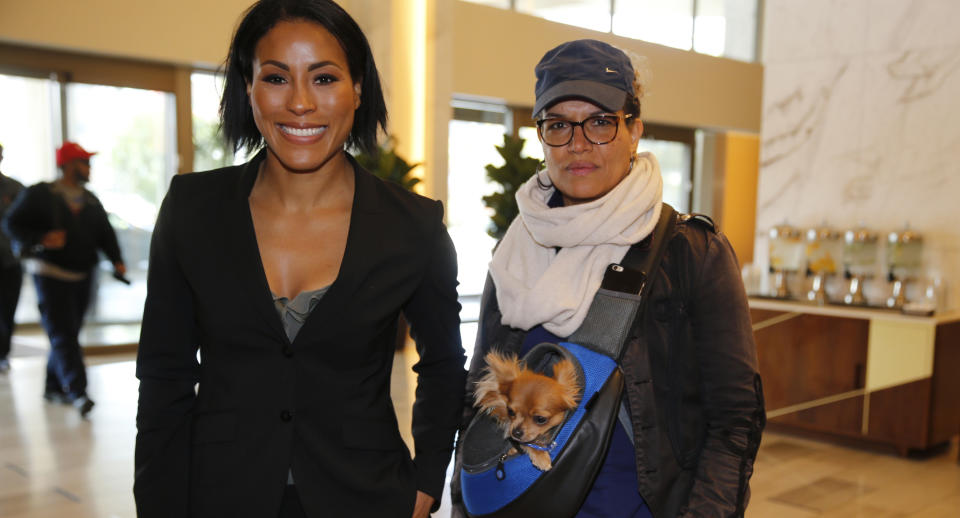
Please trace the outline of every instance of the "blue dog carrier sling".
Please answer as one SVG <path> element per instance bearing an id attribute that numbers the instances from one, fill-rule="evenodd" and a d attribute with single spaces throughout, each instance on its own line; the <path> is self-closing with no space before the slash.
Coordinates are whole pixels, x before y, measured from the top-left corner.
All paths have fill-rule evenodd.
<path id="1" fill-rule="evenodd" d="M 498 518 L 573 517 L 583 503 L 601 467 L 620 413 L 624 386 L 623 375 L 619 365 L 627 341 L 642 310 L 642 304 L 649 289 L 646 273 L 658 267 L 670 231 L 676 221 L 676 212 L 665 203 L 653 237 L 654 247 L 632 246 L 621 265 L 613 264 L 607 268 L 602 286 L 595 295 L 584 322 L 566 342 L 537 344 L 522 359 L 526 367 L 549 376 L 555 363 L 569 358 L 575 366 L 582 391 L 579 403 L 552 432 L 552 440 L 547 448 L 553 468 L 541 472 L 522 451 L 518 454 L 494 418 L 487 414 L 477 414 L 462 438 L 460 479 L 463 501 L 468 515 L 473 518 Z"/>

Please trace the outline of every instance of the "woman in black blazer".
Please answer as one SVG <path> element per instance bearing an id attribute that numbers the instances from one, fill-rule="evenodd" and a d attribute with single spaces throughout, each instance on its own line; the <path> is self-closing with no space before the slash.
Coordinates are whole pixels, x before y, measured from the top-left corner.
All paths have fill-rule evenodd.
<path id="1" fill-rule="evenodd" d="M 263 0 L 248 10 L 232 41 L 221 109 L 224 134 L 238 148 L 263 149 L 246 165 L 175 177 L 161 209 L 152 243 L 148 287 L 137 366 L 140 389 L 134 490 L 139 517 L 273 517 L 280 516 L 423 517 L 438 507 L 464 392 L 464 356 L 459 334 L 455 252 L 442 221 L 442 205 L 383 182 L 360 168 L 343 147 L 373 148 L 387 113 L 370 47 L 356 23 L 337 5 L 327 0 Z M 401 310 L 410 323 L 420 356 L 413 418 L 414 458 L 401 439 L 389 392 L 397 318 Z"/>

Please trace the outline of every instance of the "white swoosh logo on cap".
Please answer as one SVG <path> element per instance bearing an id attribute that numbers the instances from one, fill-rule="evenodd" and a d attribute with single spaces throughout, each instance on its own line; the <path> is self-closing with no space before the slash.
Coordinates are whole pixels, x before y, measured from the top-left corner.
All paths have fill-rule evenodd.
<path id="1" fill-rule="evenodd" d="M 609 73 L 618 74 L 618 72 L 609 68 L 610 67 L 606 67 L 605 70 L 606 73 Z"/>

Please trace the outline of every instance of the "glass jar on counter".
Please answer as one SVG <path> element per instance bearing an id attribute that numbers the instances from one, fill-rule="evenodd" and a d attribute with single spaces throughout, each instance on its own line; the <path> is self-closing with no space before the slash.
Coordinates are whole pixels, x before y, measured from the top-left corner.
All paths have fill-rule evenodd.
<path id="1" fill-rule="evenodd" d="M 782 224 L 772 228 L 769 233 L 770 240 L 769 247 L 770 268 L 774 271 L 785 271 L 792 272 L 803 269 L 804 253 L 802 235 L 799 229 L 786 224 Z"/>
<path id="2" fill-rule="evenodd" d="M 863 305 L 867 303 L 863 290 L 865 280 L 873 277 L 877 264 L 878 238 L 877 234 L 861 226 L 855 229 L 847 230 L 844 234 L 844 243 L 843 260 L 845 273 L 849 279 L 848 291 L 844 296 L 844 303 L 851 305 Z"/>
<path id="3" fill-rule="evenodd" d="M 877 266 L 878 234 L 863 227 L 854 229 L 848 230 L 844 233 L 843 263 L 846 272 L 851 275 L 872 276 Z"/>
<path id="4" fill-rule="evenodd" d="M 827 278 L 835 274 L 839 271 L 844 249 L 844 242 L 840 233 L 826 226 L 826 224 L 819 227 L 808 229 L 805 234 L 806 238 L 806 262 L 808 275 L 812 276 L 810 289 L 807 293 L 807 300 L 821 304 L 829 302 L 826 289 Z"/>
<path id="5" fill-rule="evenodd" d="M 771 228 L 769 234 L 769 253 L 770 271 L 774 276 L 773 296 L 780 298 L 790 298 L 790 292 L 788 285 L 788 274 L 799 271 L 804 268 L 805 251 L 801 231 L 785 223 Z"/>
<path id="6" fill-rule="evenodd" d="M 896 278 L 914 278 L 920 275 L 923 264 L 923 239 L 921 235 L 907 228 L 903 230 L 889 233 L 887 243 L 887 262 L 890 276 Z"/>
<path id="7" fill-rule="evenodd" d="M 815 227 L 806 231 L 806 256 L 807 268 L 811 273 L 834 274 L 839 271 L 844 251 L 844 242 L 840 233 L 826 226 Z"/>

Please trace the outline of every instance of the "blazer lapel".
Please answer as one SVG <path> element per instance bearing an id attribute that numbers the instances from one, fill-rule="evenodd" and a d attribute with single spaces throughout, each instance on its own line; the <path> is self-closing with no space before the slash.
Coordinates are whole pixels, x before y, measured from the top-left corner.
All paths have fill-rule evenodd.
<path id="1" fill-rule="evenodd" d="M 337 278 L 306 320 L 297 336 L 295 343 L 305 336 L 312 336 L 331 326 L 336 326 L 343 318 L 343 312 L 349 305 L 349 301 L 360 288 L 373 263 L 372 256 L 377 248 L 381 230 L 378 226 L 376 216 L 379 211 L 378 179 L 360 167 L 348 153 L 350 161 L 354 168 L 355 188 L 346 246 Z"/>
<path id="2" fill-rule="evenodd" d="M 274 332 L 282 337 L 281 343 L 285 343 L 286 335 L 281 321 L 273 303 L 272 293 L 267 282 L 257 242 L 248 198 L 259 171 L 260 165 L 265 157 L 265 151 L 261 151 L 250 161 L 243 165 L 235 186 L 224 195 L 221 211 L 227 244 L 225 248 L 224 267 L 226 271 L 230 271 L 236 283 L 254 311 Z"/>

